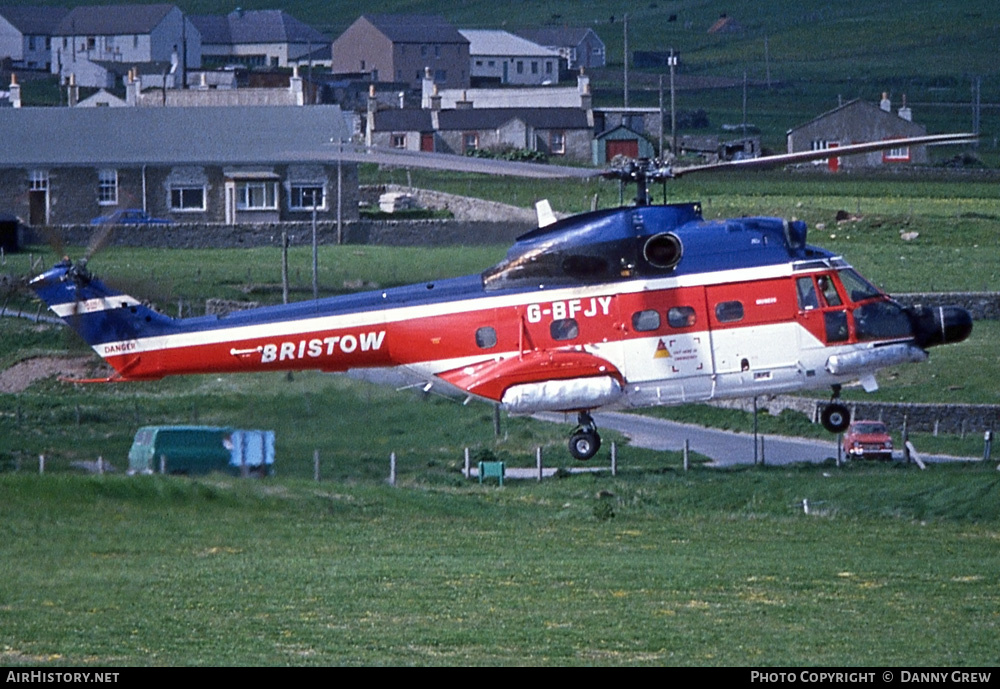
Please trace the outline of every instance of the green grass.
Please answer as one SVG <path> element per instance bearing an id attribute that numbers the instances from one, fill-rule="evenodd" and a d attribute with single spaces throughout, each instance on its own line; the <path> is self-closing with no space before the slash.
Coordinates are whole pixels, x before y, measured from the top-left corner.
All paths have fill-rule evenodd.
<path id="1" fill-rule="evenodd" d="M 819 665 L 982 666 L 1000 661 L 997 639 L 997 473 L 972 467 L 936 467 L 930 472 L 884 467 L 805 467 L 732 471 L 624 471 L 618 478 L 585 476 L 544 482 L 510 482 L 502 489 L 468 484 L 441 487 L 416 478 L 396 488 L 370 483 L 245 482 L 220 478 L 0 476 L 0 656 L 5 666 L 256 665 L 660 665 L 781 666 Z M 812 504 L 807 516 L 799 504 L 805 498 Z"/>

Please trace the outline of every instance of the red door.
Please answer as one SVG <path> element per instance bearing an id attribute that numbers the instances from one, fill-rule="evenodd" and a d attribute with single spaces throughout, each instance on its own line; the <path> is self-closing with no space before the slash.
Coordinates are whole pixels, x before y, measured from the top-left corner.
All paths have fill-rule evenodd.
<path id="1" fill-rule="evenodd" d="M 608 140 L 606 143 L 606 160 L 609 161 L 619 155 L 631 158 L 638 158 L 639 154 L 638 140 Z"/>
<path id="2" fill-rule="evenodd" d="M 828 160 L 828 167 L 831 172 L 837 172 L 839 169 L 840 157 L 830 157 Z M 839 142 L 829 142 L 827 146 L 828 149 L 834 149 L 839 147 Z"/>

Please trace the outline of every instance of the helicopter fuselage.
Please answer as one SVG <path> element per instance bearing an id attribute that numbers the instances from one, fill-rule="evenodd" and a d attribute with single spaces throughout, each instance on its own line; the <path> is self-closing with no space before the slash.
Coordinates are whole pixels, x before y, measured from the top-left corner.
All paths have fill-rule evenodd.
<path id="1" fill-rule="evenodd" d="M 588 412 L 599 408 L 679 404 L 834 386 L 861 379 L 871 384 L 878 368 L 926 359 L 928 346 L 963 340 L 971 330 L 971 319 L 963 309 L 905 309 L 866 281 L 839 256 L 807 244 L 805 223 L 771 218 L 704 220 L 698 203 L 595 210 L 522 235 L 502 262 L 478 275 L 214 316 L 170 319 L 64 262 L 32 281 L 37 292 L 113 366 L 116 380 L 148 380 L 169 375 L 311 369 L 330 371 L 388 368 L 426 388 L 494 402 L 515 414 L 551 410 L 581 413 L 581 425 L 589 433 Z"/>

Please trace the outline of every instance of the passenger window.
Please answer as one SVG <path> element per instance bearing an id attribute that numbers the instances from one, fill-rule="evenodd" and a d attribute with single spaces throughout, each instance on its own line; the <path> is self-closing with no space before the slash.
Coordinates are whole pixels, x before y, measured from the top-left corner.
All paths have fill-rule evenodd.
<path id="1" fill-rule="evenodd" d="M 479 348 L 486 349 L 494 347 L 497 343 L 497 335 L 495 329 L 489 326 L 484 326 L 476 330 L 475 337 L 476 343 Z"/>
<path id="2" fill-rule="evenodd" d="M 574 319 L 562 319 L 554 320 L 550 326 L 550 333 L 553 339 L 558 341 L 574 339 L 579 335 L 578 322 Z"/>
<path id="3" fill-rule="evenodd" d="M 744 309 L 743 304 L 739 301 L 720 302 L 715 309 L 717 319 L 721 322 L 735 322 L 744 319 Z"/>
<path id="4" fill-rule="evenodd" d="M 673 328 L 683 328 L 695 325 L 696 321 L 696 313 L 693 307 L 686 306 L 680 306 L 669 309 L 667 313 L 668 324 Z"/>
<path id="5" fill-rule="evenodd" d="M 657 330 L 661 324 L 659 312 L 655 310 L 645 310 L 634 313 L 632 317 L 632 325 L 634 330 L 639 331 L 650 331 Z"/>

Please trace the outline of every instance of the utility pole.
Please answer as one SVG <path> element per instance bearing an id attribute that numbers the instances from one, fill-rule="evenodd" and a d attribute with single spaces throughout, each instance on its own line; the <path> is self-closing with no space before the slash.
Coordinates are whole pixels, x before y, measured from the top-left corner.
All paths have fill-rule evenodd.
<path id="1" fill-rule="evenodd" d="M 676 158 L 677 152 L 677 138 L 675 96 L 675 71 L 678 63 L 678 59 L 671 47 L 670 55 L 668 60 L 670 72 L 670 86 L 671 108 L 671 139 L 672 153 Z"/>
<path id="2" fill-rule="evenodd" d="M 629 81 L 628 66 L 629 62 L 628 51 L 628 15 L 625 13 L 623 21 L 624 26 L 623 30 L 624 34 L 624 83 L 623 104 L 625 108 L 629 108 Z"/>

